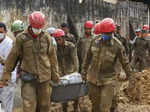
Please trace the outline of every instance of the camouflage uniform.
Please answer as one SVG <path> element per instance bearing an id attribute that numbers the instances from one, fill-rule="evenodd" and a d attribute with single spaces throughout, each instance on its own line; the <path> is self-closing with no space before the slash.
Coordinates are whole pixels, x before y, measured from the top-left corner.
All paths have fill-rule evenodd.
<path id="1" fill-rule="evenodd" d="M 127 54 L 129 53 L 129 49 L 127 40 L 119 34 L 117 33 L 115 33 L 115 37 L 121 41 L 121 42 L 124 47 Z"/>
<path id="2" fill-rule="evenodd" d="M 53 44 L 53 40 L 49 36 L 49 35 L 44 32 L 41 32 L 39 36 L 36 39 L 31 36 L 28 32 L 24 32 L 17 36 L 17 37 L 13 47 L 5 63 L 5 65 L 2 80 L 10 79 L 10 73 L 12 72 L 16 65 L 19 57 L 22 57 L 21 66 L 21 73 L 25 72 L 29 74 L 32 74 L 36 79 L 35 81 L 29 82 L 23 82 L 21 89 L 22 93 L 23 105 L 23 111 L 26 112 L 49 112 L 50 106 L 50 102 L 51 88 L 48 83 L 52 80 L 57 81 L 59 80 L 58 69 L 58 65 L 57 60 L 55 47 Z"/>
<path id="3" fill-rule="evenodd" d="M 76 45 L 76 40 L 73 34 L 69 33 L 68 32 L 65 36 L 65 40 L 71 42 Z"/>
<path id="4" fill-rule="evenodd" d="M 150 51 L 149 43 L 147 39 L 146 41 L 144 38 L 137 38 L 134 44 L 134 56 L 133 63 L 132 63 L 134 70 L 136 67 L 134 66 L 137 65 L 138 62 L 138 66 L 137 68 L 140 72 L 141 71 L 146 67 L 146 55 L 147 55 L 146 51 Z"/>
<path id="5" fill-rule="evenodd" d="M 83 37 L 82 39 L 81 37 L 77 45 L 78 56 L 79 60 L 79 71 L 81 74 L 81 68 L 83 61 L 87 54 L 87 52 L 90 46 L 90 44 L 92 40 L 92 35 L 91 35 L 87 38 Z"/>
<path id="6" fill-rule="evenodd" d="M 74 44 L 70 42 L 66 41 L 65 40 L 64 46 L 60 47 L 58 46 L 57 50 L 57 54 L 59 69 L 60 75 L 63 76 L 67 74 L 73 73 L 74 72 L 78 72 L 78 61 L 77 52 Z"/>
<path id="7" fill-rule="evenodd" d="M 92 112 L 109 112 L 112 104 L 112 100 L 114 96 L 114 85 L 116 78 L 115 67 L 116 59 L 120 59 L 119 60 L 128 76 L 131 74 L 131 70 L 127 57 L 125 57 L 124 49 L 121 43 L 115 37 L 111 38 L 111 40 L 104 43 L 104 41 L 99 37 L 91 42 L 90 48 L 89 48 L 87 56 L 83 63 L 82 70 L 82 74 L 84 77 L 87 76 L 87 79 L 89 83 L 89 96 L 91 100 L 92 104 Z"/>
<path id="8" fill-rule="evenodd" d="M 59 47 L 58 45 L 57 51 L 57 55 L 59 67 L 59 71 L 62 77 L 63 76 L 67 74 L 73 73 L 74 72 L 78 72 L 78 60 L 76 48 L 74 44 L 70 42 L 66 41 L 65 40 L 64 46 Z M 74 105 L 74 111 L 77 111 L 78 109 L 78 100 L 79 99 L 75 100 Z M 65 103 L 67 102 L 63 103 L 63 112 L 67 112 L 67 103 Z"/>

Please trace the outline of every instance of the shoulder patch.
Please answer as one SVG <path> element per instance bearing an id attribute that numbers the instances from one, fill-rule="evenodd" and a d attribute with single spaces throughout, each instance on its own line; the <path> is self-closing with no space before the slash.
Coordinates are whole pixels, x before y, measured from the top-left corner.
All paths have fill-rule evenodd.
<path id="1" fill-rule="evenodd" d="M 15 39 L 23 42 L 25 42 L 31 39 L 29 38 L 27 38 L 27 33 L 24 32 L 17 35 L 19 36 L 15 37 L 17 38 Z"/>

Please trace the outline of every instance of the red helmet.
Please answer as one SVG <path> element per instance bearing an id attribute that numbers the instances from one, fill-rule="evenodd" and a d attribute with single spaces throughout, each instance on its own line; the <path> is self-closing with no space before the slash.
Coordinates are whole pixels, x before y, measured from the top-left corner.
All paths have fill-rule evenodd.
<path id="1" fill-rule="evenodd" d="M 33 13 L 29 15 L 29 22 L 32 27 L 38 29 L 43 28 L 45 24 L 45 15 L 42 13 L 38 11 L 37 11 L 33 12 Z"/>
<path id="2" fill-rule="evenodd" d="M 86 21 L 84 25 L 84 28 L 87 28 L 92 29 L 93 27 L 93 21 Z"/>
<path id="3" fill-rule="evenodd" d="M 100 29 L 100 23 L 97 23 L 94 28 L 94 34 L 98 35 L 101 34 Z"/>
<path id="4" fill-rule="evenodd" d="M 142 28 L 142 30 L 149 31 L 149 26 L 148 25 L 144 25 Z"/>
<path id="5" fill-rule="evenodd" d="M 100 23 L 99 28 L 101 33 L 105 33 L 114 32 L 116 28 L 115 24 L 113 20 L 114 19 L 108 18 L 103 19 Z"/>
<path id="6" fill-rule="evenodd" d="M 56 29 L 52 35 L 52 36 L 56 38 L 59 37 L 65 36 L 65 34 L 63 30 L 61 29 Z"/>

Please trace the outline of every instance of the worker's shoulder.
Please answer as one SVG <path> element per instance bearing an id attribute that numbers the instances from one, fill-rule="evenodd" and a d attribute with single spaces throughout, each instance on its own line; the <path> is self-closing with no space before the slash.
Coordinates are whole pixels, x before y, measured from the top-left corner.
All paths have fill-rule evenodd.
<path id="1" fill-rule="evenodd" d="M 42 31 L 42 36 L 49 37 L 47 38 L 51 37 L 49 33 L 45 31 Z"/>
<path id="2" fill-rule="evenodd" d="M 71 48 L 75 48 L 75 46 L 72 42 L 66 41 L 65 42 L 65 46 Z"/>
<path id="3" fill-rule="evenodd" d="M 75 37 L 74 36 L 73 34 L 69 32 L 68 34 L 67 32 L 67 36 L 71 38 Z"/>
<path id="4" fill-rule="evenodd" d="M 101 35 L 96 35 L 98 36 L 94 36 L 96 37 L 91 39 L 91 43 L 92 45 L 95 44 L 100 44 L 100 43 L 102 40 Z"/>
<path id="5" fill-rule="evenodd" d="M 47 32 L 43 31 L 42 34 L 42 38 L 44 39 L 48 39 L 48 40 L 53 42 L 53 37 L 50 36 Z"/>
<path id="6" fill-rule="evenodd" d="M 20 33 L 19 33 L 16 38 L 16 41 L 21 42 L 23 42 L 29 39 L 28 37 L 28 33 L 25 31 Z"/>
<path id="7" fill-rule="evenodd" d="M 114 45 L 120 48 L 123 48 L 123 46 L 121 42 L 118 38 L 114 37 L 112 37 L 112 39 L 113 45 Z"/>

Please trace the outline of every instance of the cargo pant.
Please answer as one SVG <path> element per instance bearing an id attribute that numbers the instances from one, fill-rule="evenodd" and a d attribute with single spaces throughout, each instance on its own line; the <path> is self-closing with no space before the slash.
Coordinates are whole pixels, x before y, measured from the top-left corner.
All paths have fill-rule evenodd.
<path id="1" fill-rule="evenodd" d="M 33 81 L 33 82 L 28 83 L 24 83 L 23 81 L 21 89 L 22 94 L 21 92 L 23 103 L 23 112 L 49 112 L 50 110 L 50 98 L 52 90 L 52 89 L 49 84 L 49 81 L 41 83 L 38 83 Z"/>
<path id="2" fill-rule="evenodd" d="M 133 69 L 136 69 L 136 67 L 139 72 L 141 72 L 146 66 L 146 57 L 139 56 L 135 55 L 135 56 L 132 63 Z M 137 65 L 138 65 L 138 66 L 137 67 Z"/>
<path id="3" fill-rule="evenodd" d="M 112 102 L 114 95 L 114 87 L 113 85 L 109 85 L 97 86 L 91 83 L 89 83 L 89 97 L 91 101 L 92 105 L 92 112 L 110 112 L 110 107 L 111 109 Z"/>

